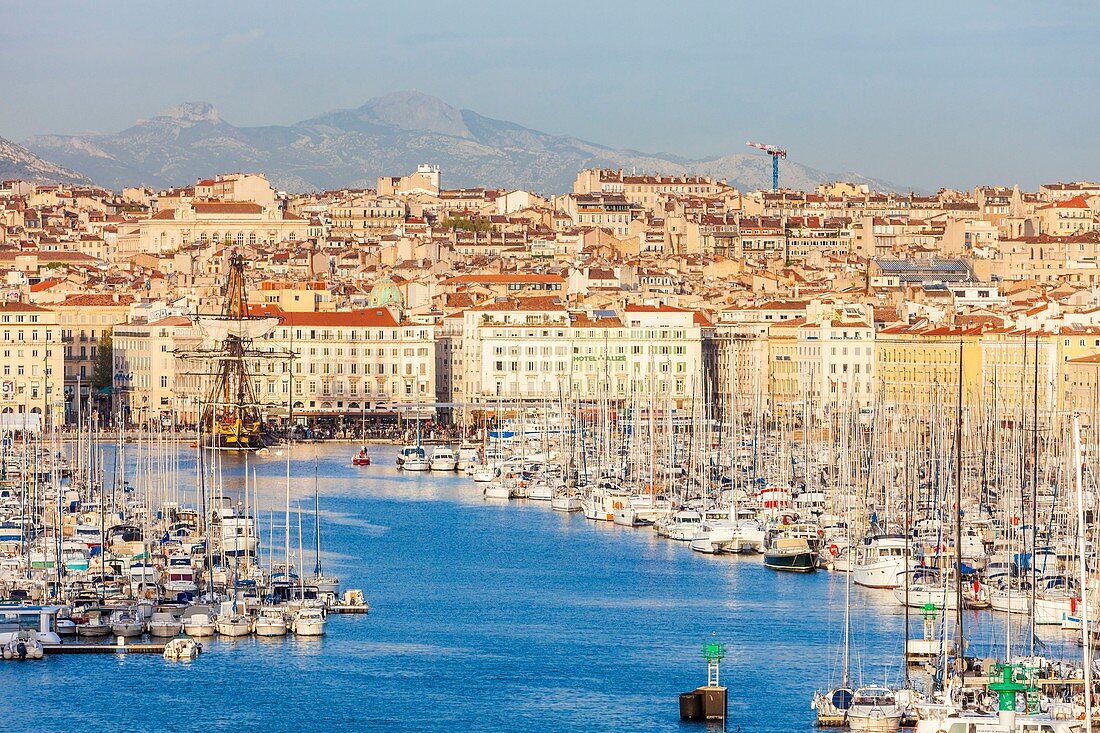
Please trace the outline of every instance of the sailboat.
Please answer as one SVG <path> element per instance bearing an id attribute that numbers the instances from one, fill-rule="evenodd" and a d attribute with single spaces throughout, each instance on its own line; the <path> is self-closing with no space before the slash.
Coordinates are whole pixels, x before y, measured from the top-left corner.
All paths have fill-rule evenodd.
<path id="1" fill-rule="evenodd" d="M 314 521 L 315 559 L 314 575 L 310 580 L 310 584 L 316 588 L 318 596 L 329 601 L 335 601 L 339 594 L 340 581 L 338 577 L 325 574 L 322 569 L 321 554 L 321 536 L 319 502 L 319 481 L 317 460 L 315 456 L 314 465 L 314 505 L 315 517 Z"/>

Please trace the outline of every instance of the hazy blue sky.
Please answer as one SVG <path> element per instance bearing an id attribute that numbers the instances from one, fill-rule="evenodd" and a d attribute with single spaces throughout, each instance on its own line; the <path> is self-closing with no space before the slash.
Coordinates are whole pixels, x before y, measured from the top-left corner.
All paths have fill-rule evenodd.
<path id="1" fill-rule="evenodd" d="M 416 88 L 460 107 L 553 133 L 570 134 L 607 145 L 696 156 L 743 152 L 746 138 L 787 146 L 793 160 L 832 171 L 852 170 L 905 184 L 927 187 L 1100 178 L 1100 42 L 1100 2 L 804 2 L 538 2 L 275 2 L 174 2 L 0 2 L 0 136 L 20 140 L 35 134 L 116 131 L 179 101 L 209 100 L 227 121 L 239 126 L 290 123 L 395 90 Z"/>

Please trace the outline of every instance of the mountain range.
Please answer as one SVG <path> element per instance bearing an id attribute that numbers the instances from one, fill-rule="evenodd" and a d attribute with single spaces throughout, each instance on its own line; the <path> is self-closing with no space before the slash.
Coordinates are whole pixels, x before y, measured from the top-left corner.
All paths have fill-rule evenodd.
<path id="1" fill-rule="evenodd" d="M 375 186 L 378 176 L 411 173 L 419 163 L 440 164 L 444 187 L 497 186 L 553 193 L 569 191 L 578 169 L 597 166 L 669 174 L 698 173 L 724 179 L 743 191 L 771 187 L 771 158 L 762 154 L 734 154 L 700 160 L 614 148 L 568 136 L 549 134 L 452 106 L 433 96 L 408 90 L 373 98 L 358 108 L 333 111 L 287 126 L 236 127 L 222 119 L 215 107 L 200 101 L 175 106 L 115 134 L 41 135 L 25 141 L 24 146 L 35 154 L 111 188 L 144 184 L 159 188 L 184 184 L 224 171 L 264 172 L 277 188 L 292 191 Z M 787 160 L 781 162 L 781 185 L 810 191 L 818 184 L 836 179 L 864 183 L 878 190 L 899 190 L 895 185 L 853 173 L 829 173 Z"/>
<path id="2" fill-rule="evenodd" d="M 86 176 L 67 169 L 40 157 L 24 147 L 0 137 L 0 180 L 22 180 L 34 183 L 57 183 L 90 184 L 91 180 Z"/>

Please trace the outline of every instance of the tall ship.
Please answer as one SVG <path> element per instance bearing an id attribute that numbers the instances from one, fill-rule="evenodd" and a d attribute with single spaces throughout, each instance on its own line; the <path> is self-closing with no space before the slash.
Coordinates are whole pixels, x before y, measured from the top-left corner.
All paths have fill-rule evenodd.
<path id="1" fill-rule="evenodd" d="M 286 358 L 290 356 L 253 349 L 253 342 L 271 332 L 279 323 L 279 318 L 255 317 L 249 314 L 244 258 L 238 252 L 229 256 L 229 270 L 224 292 L 225 302 L 220 315 L 196 317 L 196 323 L 206 342 L 214 346 L 186 353 L 184 357 L 198 360 L 211 369 L 203 374 L 211 378 L 200 413 L 201 431 L 208 447 L 226 451 L 247 452 L 264 448 L 270 441 L 248 364 L 250 358 Z"/>

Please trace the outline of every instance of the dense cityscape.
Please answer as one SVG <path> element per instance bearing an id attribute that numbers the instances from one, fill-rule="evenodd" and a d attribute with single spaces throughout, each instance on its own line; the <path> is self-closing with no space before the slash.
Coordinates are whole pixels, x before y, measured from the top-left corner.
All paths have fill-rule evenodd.
<path id="1" fill-rule="evenodd" d="M 1100 726 L 1100 147 L 1093 137 L 1100 7 L 1084 3 L 656 3 L 282 3 L 94 4 L 0 3 L 0 324 L 0 730 L 72 733 L 119 730 L 438 733 L 810 733 L 1094 733 Z"/>
<path id="2" fill-rule="evenodd" d="M 288 360 L 253 360 L 254 391 L 273 422 L 290 409 L 310 428 L 347 431 L 351 425 L 391 425 L 408 410 L 441 422 L 471 425 L 493 400 L 604 399 L 623 405 L 650 385 L 682 411 L 704 395 L 720 404 L 760 405 L 776 414 L 808 400 L 820 411 L 850 406 L 912 407 L 957 383 L 960 358 L 966 398 L 979 398 L 997 381 L 1005 399 L 1020 408 L 1032 365 L 1038 364 L 1040 410 L 1094 410 L 1100 350 L 1100 292 L 1098 282 L 1100 183 L 1052 183 L 1030 192 L 1004 186 L 906 196 L 838 182 L 810 191 L 739 191 L 709 178 L 599 169 L 579 171 L 572 193 L 550 194 L 490 188 L 447 189 L 438 166 L 422 165 L 414 172 L 380 178 L 376 189 L 294 193 L 275 191 L 260 173 L 227 173 L 163 192 L 137 187 L 118 193 L 95 188 L 5 181 L 0 189 L 0 253 L 5 275 L 3 391 L 4 413 L 46 413 L 50 422 L 71 425 L 83 407 L 109 415 L 122 407 L 128 424 L 194 424 L 208 386 L 183 354 L 203 344 L 195 317 L 220 312 L 229 256 L 245 257 L 250 314 L 276 318 L 280 324 L 258 342 L 260 350 L 295 353 L 292 401 Z M 105 344 L 111 346 L 111 368 L 96 362 Z"/>

